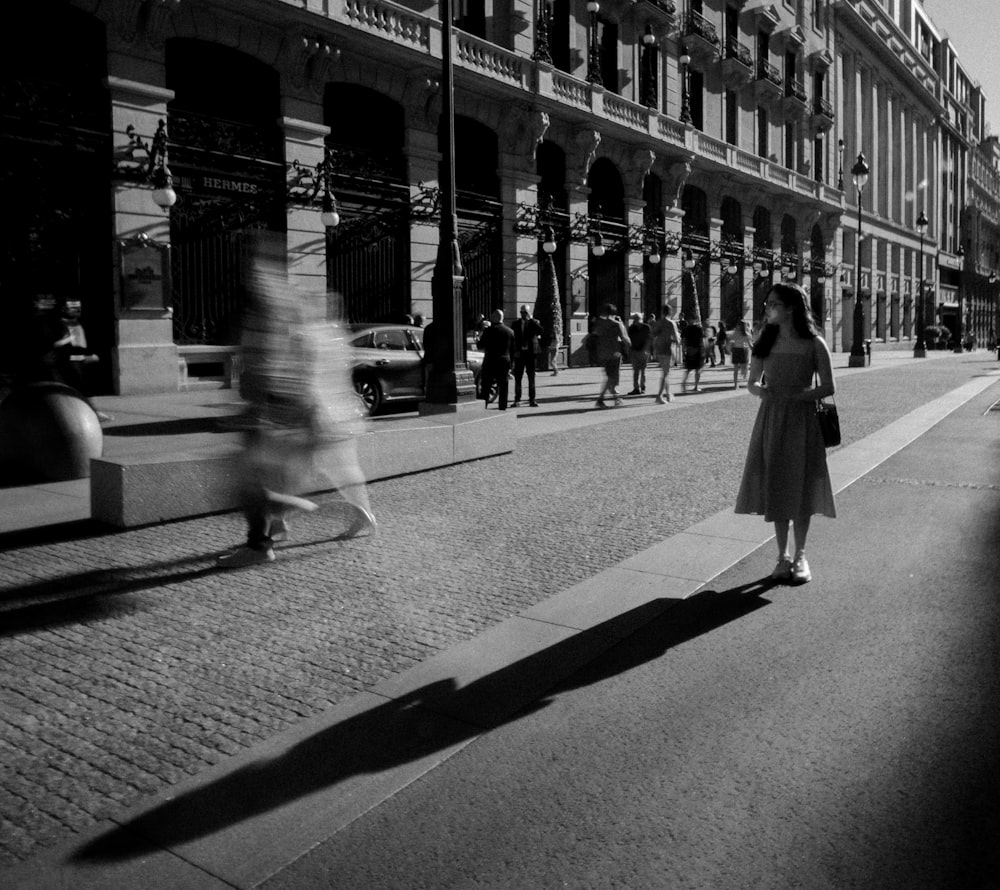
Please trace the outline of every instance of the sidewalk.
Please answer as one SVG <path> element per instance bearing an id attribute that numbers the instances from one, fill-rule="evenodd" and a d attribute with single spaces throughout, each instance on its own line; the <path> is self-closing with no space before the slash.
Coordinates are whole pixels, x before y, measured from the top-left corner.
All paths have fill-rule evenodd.
<path id="1" fill-rule="evenodd" d="M 243 407 L 238 394 L 232 390 L 205 390 L 193 392 L 147 396 L 99 396 L 93 402 L 115 419 L 104 426 L 104 456 L 110 458 L 139 454 L 168 454 L 239 445 L 239 434 L 226 428 L 224 419 L 237 415 Z M 624 409 L 600 412 L 592 409 L 603 373 L 596 367 L 564 369 L 557 377 L 543 371 L 537 374 L 538 409 L 519 407 L 518 438 L 589 426 L 686 406 L 681 398 L 668 406 L 657 406 L 653 401 L 660 374 L 659 366 L 650 365 L 646 397 L 628 398 Z M 90 520 L 90 480 L 82 479 L 0 489 L 0 535 Z M 846 353 L 833 356 L 837 377 L 886 369 L 914 361 L 909 350 L 893 349 L 874 352 L 871 368 L 848 369 Z M 702 379 L 705 392 L 691 397 L 698 404 L 740 394 L 731 389 L 731 365 L 705 368 Z M 371 421 L 374 430 L 412 421 L 417 413 L 397 407 Z M 673 368 L 670 377 L 674 392 L 679 394 L 683 368 Z M 631 390 L 631 366 L 622 369 L 621 393 Z M 930 351 L 927 358 L 947 358 L 951 353 Z M 513 381 L 509 393 L 513 400 Z"/>
<path id="2" fill-rule="evenodd" d="M 72 843 L 4 873 L 4 884 L 10 888 L 89 887 L 255 887 L 274 877 L 324 841 L 534 702 L 551 687 L 648 622 L 665 613 L 740 560 L 767 561 L 756 553 L 769 540 L 768 527 L 754 517 L 737 517 L 727 508 L 491 627 L 483 633 L 365 689 L 351 699 L 161 793 L 125 816 L 82 835 Z M 955 461 L 954 445 L 944 438 L 921 439 L 922 434 L 960 409 L 962 417 L 982 416 L 982 424 L 964 423 L 963 435 L 975 435 L 975 446 L 966 444 L 970 458 L 980 453 L 984 442 L 996 442 L 1000 412 L 983 413 L 1000 398 L 995 367 L 829 456 L 835 491 L 842 491 L 910 443 L 930 466 Z M 858 572 L 876 578 L 880 569 L 878 547 L 859 552 L 827 554 L 825 572 L 837 573 L 837 560 L 853 561 Z M 897 515 L 921 515 L 926 495 L 916 486 L 901 492 Z M 598 378 L 571 380 L 572 371 L 551 380 L 583 389 Z M 619 412 L 600 412 L 601 419 L 659 409 L 625 407 Z M 980 490 L 963 491 L 961 475 L 950 497 L 982 497 Z M 72 858 L 91 842 L 101 840 L 82 860 Z M 678 410 L 697 399 L 678 399 L 666 408 Z M 313 886 L 290 879 L 283 886 Z M 727 398 L 722 389 L 704 398 Z"/>

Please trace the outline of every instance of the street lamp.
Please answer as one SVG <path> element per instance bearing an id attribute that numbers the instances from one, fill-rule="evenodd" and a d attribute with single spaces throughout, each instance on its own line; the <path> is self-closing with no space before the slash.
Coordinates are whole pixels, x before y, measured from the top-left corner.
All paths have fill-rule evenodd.
<path id="1" fill-rule="evenodd" d="M 957 299 L 956 344 L 953 351 L 957 353 L 963 353 L 963 294 L 965 282 L 965 249 L 963 245 L 959 245 L 957 252 L 960 261 L 959 278 L 959 283 Z"/>
<path id="2" fill-rule="evenodd" d="M 657 66 L 655 52 L 656 38 L 651 25 L 647 23 L 642 39 L 642 54 L 641 58 L 642 70 L 641 96 L 642 102 L 646 107 L 655 108 L 658 103 L 658 94 L 656 78 L 656 70 Z"/>
<path id="3" fill-rule="evenodd" d="M 853 335 L 848 367 L 865 367 L 864 334 L 864 312 L 861 291 L 862 212 L 862 198 L 864 189 L 868 182 L 870 170 L 865 160 L 863 153 L 859 153 L 857 160 L 851 170 L 857 193 L 858 226 L 854 314 L 853 319 Z"/>
<path id="4" fill-rule="evenodd" d="M 843 191 L 844 187 L 843 172 L 843 156 L 845 144 L 843 139 L 838 139 L 838 156 L 839 160 L 838 173 L 837 189 Z"/>
<path id="5" fill-rule="evenodd" d="M 918 279 L 917 314 L 917 338 L 914 349 L 914 358 L 926 357 L 926 348 L 924 336 L 924 299 L 923 276 L 924 267 L 923 252 L 923 244 L 928 225 L 928 219 L 922 209 L 916 222 L 916 227 L 920 237 L 920 255 Z"/>
<path id="6" fill-rule="evenodd" d="M 689 90 L 689 85 L 688 81 L 691 58 L 688 52 L 686 45 L 682 45 L 679 60 L 681 70 L 682 102 L 680 114 L 680 122 L 686 124 L 691 124 L 693 120 L 690 107 Z"/>
<path id="7" fill-rule="evenodd" d="M 441 211 L 437 255 L 431 282 L 433 310 L 433 337 L 425 335 L 425 354 L 430 360 L 427 381 L 425 402 L 421 402 L 421 413 L 446 413 L 456 411 L 462 403 L 472 403 L 475 398 L 474 378 L 464 359 L 464 334 L 461 328 L 463 305 L 463 287 L 465 279 L 458 237 L 456 193 L 452 0 L 442 0 L 440 8 L 442 35 L 441 102 L 439 129 Z"/>
<path id="8" fill-rule="evenodd" d="M 600 4 L 595 0 L 588 0 L 585 7 L 590 15 L 590 35 L 588 57 L 588 64 L 586 80 L 592 84 L 603 86 L 603 80 L 601 69 L 600 46 L 598 40 L 598 24 L 597 15 L 600 9 Z"/>

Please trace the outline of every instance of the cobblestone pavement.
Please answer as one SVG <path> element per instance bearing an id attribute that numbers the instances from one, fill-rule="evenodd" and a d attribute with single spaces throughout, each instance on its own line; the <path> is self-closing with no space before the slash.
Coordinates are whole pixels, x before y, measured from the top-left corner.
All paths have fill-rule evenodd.
<path id="1" fill-rule="evenodd" d="M 401 671 L 731 505 L 757 401 L 745 395 L 709 403 L 687 396 L 679 409 L 523 439 L 511 455 L 375 483 L 370 494 L 381 525 L 378 537 L 338 541 L 348 518 L 337 495 L 322 496 L 322 511 L 299 518 L 276 564 L 233 572 L 215 571 L 214 556 L 243 539 L 243 521 L 233 513 L 66 541 L 28 544 L 0 552 L 0 865 L 14 864 L 169 785 Z M 997 364 L 979 353 L 845 377 L 837 393 L 847 445 Z M 822 562 L 822 525 L 814 534 L 813 560 Z"/>

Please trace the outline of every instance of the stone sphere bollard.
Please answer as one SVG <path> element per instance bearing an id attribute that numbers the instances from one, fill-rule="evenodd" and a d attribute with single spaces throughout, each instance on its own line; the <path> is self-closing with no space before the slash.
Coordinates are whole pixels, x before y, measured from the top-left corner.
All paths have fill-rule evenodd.
<path id="1" fill-rule="evenodd" d="M 0 404 L 0 461 L 26 471 L 47 481 L 60 481 L 90 477 L 90 458 L 100 457 L 103 451 L 103 433 L 96 413 L 76 390 L 60 383 L 41 382 L 26 385 L 11 392 Z"/>

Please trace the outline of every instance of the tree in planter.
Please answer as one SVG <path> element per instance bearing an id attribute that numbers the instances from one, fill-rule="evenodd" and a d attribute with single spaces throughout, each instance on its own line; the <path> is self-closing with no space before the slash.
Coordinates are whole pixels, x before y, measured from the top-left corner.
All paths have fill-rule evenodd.
<path id="1" fill-rule="evenodd" d="M 556 374 L 556 358 L 558 347 L 563 343 L 563 319 L 562 302 L 559 289 L 558 277 L 552 255 L 544 253 L 542 259 L 542 265 L 536 302 L 533 316 L 542 324 L 545 331 L 548 345 L 548 366 Z"/>

